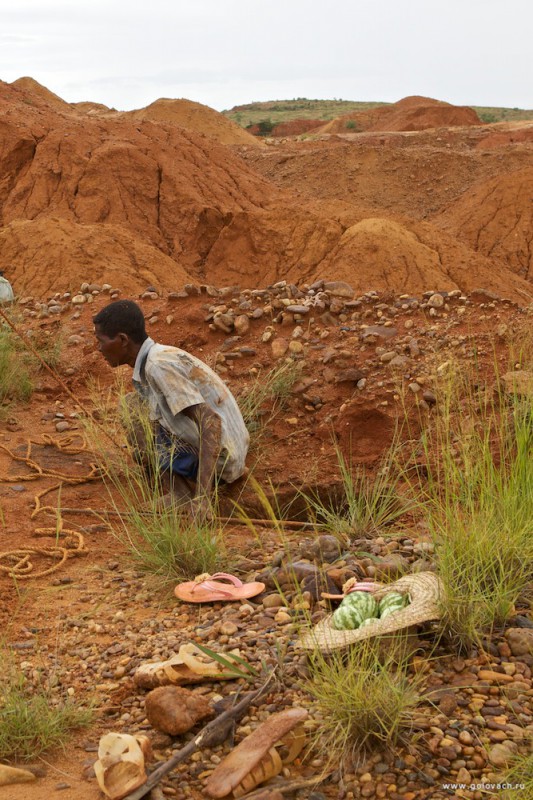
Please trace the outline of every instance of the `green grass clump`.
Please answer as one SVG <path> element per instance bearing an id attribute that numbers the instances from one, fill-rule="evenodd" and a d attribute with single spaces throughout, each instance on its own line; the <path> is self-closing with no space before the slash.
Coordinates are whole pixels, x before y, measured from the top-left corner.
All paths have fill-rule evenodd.
<path id="1" fill-rule="evenodd" d="M 31 358 L 25 353 L 21 353 L 19 345 L 14 333 L 3 327 L 0 331 L 0 403 L 5 403 L 9 401 L 28 401 L 32 394 L 33 386 Z"/>
<path id="2" fill-rule="evenodd" d="M 520 597 L 525 594 L 533 577 L 533 539 L 531 535 L 531 521 L 533 517 L 533 405 L 531 399 L 485 390 L 481 383 L 456 374 L 447 386 L 442 387 L 440 407 L 434 426 L 427 431 L 424 445 L 427 468 L 427 482 L 415 488 L 425 494 L 425 510 L 434 541 L 437 570 L 444 586 L 443 621 L 451 637 L 461 649 L 468 649 L 508 619 Z"/>
<path id="3" fill-rule="evenodd" d="M 353 539 L 366 535 L 381 532 L 409 511 L 413 504 L 400 494 L 400 473 L 394 468 L 394 455 L 395 449 L 393 445 L 382 461 L 374 476 L 368 475 L 364 468 L 353 468 L 344 456 L 339 447 L 335 447 L 342 487 L 341 498 L 329 507 L 314 494 L 304 494 L 305 499 L 318 524 L 336 535 Z"/>
<path id="4" fill-rule="evenodd" d="M 192 579 L 199 574 L 216 572 L 222 560 L 223 546 L 220 535 L 212 523 L 190 520 L 174 506 L 162 509 L 156 502 L 150 502 L 147 508 L 139 510 L 137 497 L 122 492 L 123 506 L 119 524 L 114 529 L 115 535 L 126 548 L 131 559 L 138 568 L 154 576 L 164 585 L 185 579 Z M 126 480 L 131 481 L 131 474 Z"/>
<path id="5" fill-rule="evenodd" d="M 18 401 L 27 402 L 33 393 L 35 376 L 42 368 L 42 364 L 26 345 L 22 339 L 14 333 L 11 329 L 4 325 L 0 327 L 0 403 L 5 404 Z M 31 331 L 25 335 L 36 352 L 49 367 L 55 368 L 60 364 L 62 345 L 62 336 L 52 335 L 47 331 Z"/>
<path id="6" fill-rule="evenodd" d="M 0 760 L 31 760 L 46 750 L 65 744 L 71 731 L 89 725 L 93 716 L 91 708 L 83 708 L 69 700 L 58 700 L 47 687 L 30 687 L 22 674 L 16 670 L 10 655 L 5 651 L 0 653 L 0 667 L 2 671 L 2 685 L 0 689 Z"/>
<path id="7" fill-rule="evenodd" d="M 310 677 L 304 688 L 314 700 L 321 719 L 317 747 L 332 760 L 338 759 L 349 765 L 376 746 L 389 748 L 402 741 L 409 735 L 414 710 L 421 700 L 417 679 L 408 677 L 406 661 L 380 655 L 378 647 L 369 639 L 344 651 L 334 651 L 328 656 L 317 649 L 310 658 Z"/>
<path id="8" fill-rule="evenodd" d="M 515 756 L 504 776 L 499 778 L 499 782 L 507 784 L 509 786 L 514 787 L 504 791 L 499 795 L 504 800 L 512 800 L 512 798 L 517 796 L 525 798 L 533 798 L 533 752 L 526 754 L 519 754 Z"/>
<path id="9" fill-rule="evenodd" d="M 254 433 L 262 423 L 266 424 L 262 416 L 267 415 L 267 422 L 271 422 L 287 402 L 295 385 L 302 375 L 302 363 L 291 359 L 289 359 L 265 373 L 259 373 L 256 378 L 245 387 L 238 399 L 239 406 L 245 423 L 250 432 Z M 266 405 L 271 407 L 267 410 Z"/>

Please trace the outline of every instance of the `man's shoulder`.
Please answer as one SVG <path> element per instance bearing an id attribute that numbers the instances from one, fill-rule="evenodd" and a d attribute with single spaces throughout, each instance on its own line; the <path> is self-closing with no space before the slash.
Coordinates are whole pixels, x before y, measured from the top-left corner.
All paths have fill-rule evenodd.
<path id="1" fill-rule="evenodd" d="M 189 354 L 178 348 L 173 346 L 155 343 L 150 349 L 147 356 L 147 363 L 160 361 L 169 362 L 175 361 L 178 363 L 183 361 Z"/>
<path id="2" fill-rule="evenodd" d="M 193 367 L 203 364 L 200 360 L 185 351 L 173 346 L 156 343 L 150 348 L 146 362 L 146 373 L 149 375 L 159 371 L 167 373 L 178 373 L 183 376 L 187 376 Z"/>

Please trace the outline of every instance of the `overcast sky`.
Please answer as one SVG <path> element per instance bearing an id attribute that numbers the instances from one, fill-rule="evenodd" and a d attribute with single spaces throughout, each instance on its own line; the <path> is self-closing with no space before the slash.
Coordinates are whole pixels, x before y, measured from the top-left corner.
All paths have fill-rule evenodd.
<path id="1" fill-rule="evenodd" d="M 92 100 L 123 110 L 142 107 L 159 97 L 188 98 L 221 110 L 253 101 L 300 97 L 393 101 L 415 93 L 459 104 L 533 108 L 532 0 L 328 0 L 86 0 L 0 0 L 0 79 L 10 82 L 21 76 L 31 76 L 68 101 Z"/>

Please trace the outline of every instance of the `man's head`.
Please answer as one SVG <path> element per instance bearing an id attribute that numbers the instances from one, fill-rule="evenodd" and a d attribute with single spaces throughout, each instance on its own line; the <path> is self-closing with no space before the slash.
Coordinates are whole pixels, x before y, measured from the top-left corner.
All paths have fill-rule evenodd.
<path id="1" fill-rule="evenodd" d="M 105 306 L 93 319 L 99 350 L 110 366 L 115 367 L 125 364 L 134 365 L 137 354 L 142 344 L 147 337 L 143 312 L 137 304 L 128 300 L 120 300 Z"/>

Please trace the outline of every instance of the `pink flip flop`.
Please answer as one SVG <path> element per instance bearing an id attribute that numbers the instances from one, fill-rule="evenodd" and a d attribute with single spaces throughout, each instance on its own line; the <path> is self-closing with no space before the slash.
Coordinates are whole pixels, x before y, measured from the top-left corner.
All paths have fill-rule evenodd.
<path id="1" fill-rule="evenodd" d="M 175 587 L 174 592 L 179 599 L 187 602 L 198 603 L 221 601 L 232 601 L 250 598 L 264 591 L 266 584 L 259 582 L 244 583 L 235 576 L 225 573 L 216 573 L 212 575 L 206 574 L 198 576 L 195 580 L 179 584 Z"/>

